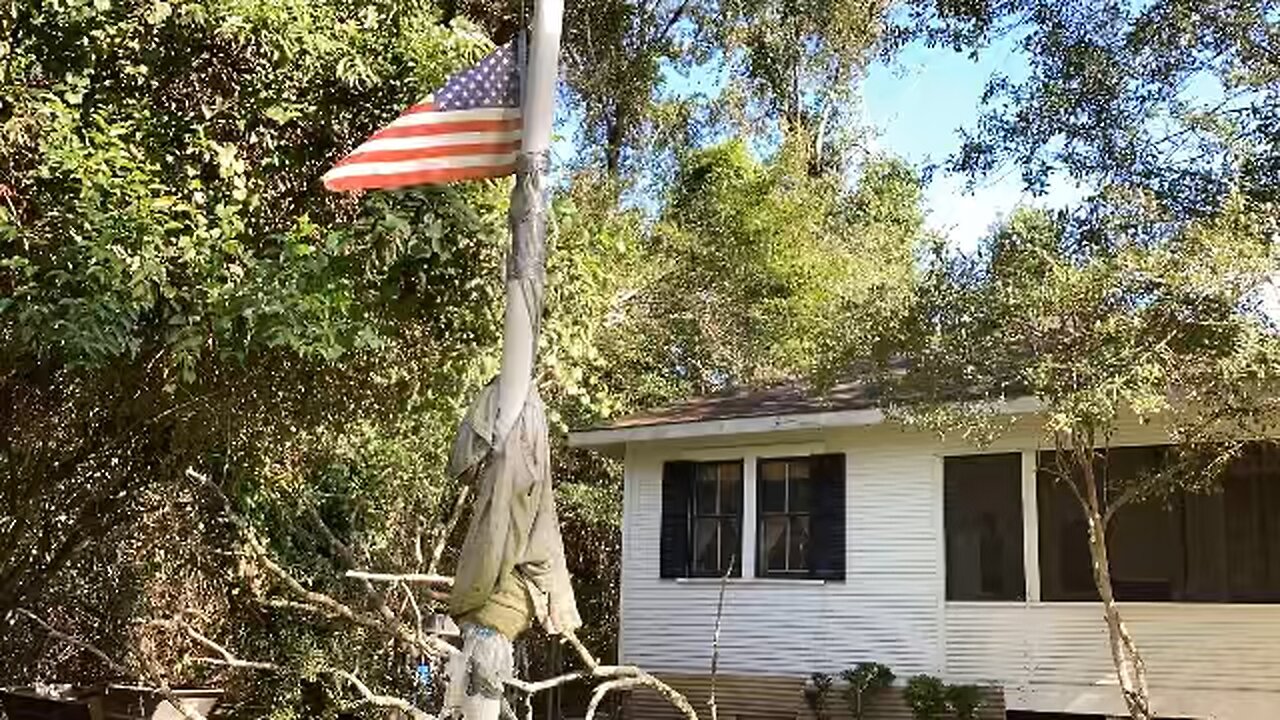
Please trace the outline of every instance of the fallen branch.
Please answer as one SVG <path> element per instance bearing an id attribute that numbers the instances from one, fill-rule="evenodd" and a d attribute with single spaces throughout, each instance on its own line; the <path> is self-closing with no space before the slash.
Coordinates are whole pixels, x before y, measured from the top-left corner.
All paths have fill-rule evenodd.
<path id="1" fill-rule="evenodd" d="M 467 501 L 470 497 L 471 489 L 470 485 L 462 485 L 448 520 L 435 541 L 430 562 L 427 568 L 428 573 L 433 573 L 437 571 L 445 548 L 456 527 L 467 509 Z"/>
<path id="2" fill-rule="evenodd" d="M 383 573 L 355 570 L 349 570 L 345 573 L 345 577 L 374 582 L 404 583 L 411 584 L 426 584 L 452 587 L 454 581 L 452 577 L 425 573 L 407 573 L 403 574 Z"/>
<path id="3" fill-rule="evenodd" d="M 220 500 L 227 516 L 241 533 L 245 543 L 261 564 L 294 595 L 303 600 L 309 611 L 332 616 L 374 630 L 387 633 L 404 644 L 434 657 L 445 657 L 458 651 L 452 645 L 435 635 L 421 637 L 414 630 L 395 618 L 373 617 L 357 611 L 328 595 L 307 589 L 286 570 L 272 559 L 271 554 L 258 538 L 251 525 L 236 512 L 229 499 L 209 477 L 188 468 L 185 472 L 186 476 L 208 487 Z M 301 609 L 296 604 L 277 606 Z"/>
<path id="4" fill-rule="evenodd" d="M 174 629 L 182 630 L 189 637 L 201 645 L 221 656 L 217 658 L 207 657 L 196 658 L 196 662 L 239 669 L 274 672 L 284 671 L 282 667 L 274 663 L 244 660 L 238 657 L 225 647 L 201 633 L 181 618 L 170 620 L 154 621 L 158 624 Z M 416 720 L 437 720 L 435 716 L 423 711 L 408 701 L 398 697 L 377 694 L 372 691 L 351 672 L 329 668 L 323 671 L 349 682 L 355 686 L 363 701 L 374 706 L 395 709 Z"/>
<path id="5" fill-rule="evenodd" d="M 279 671 L 281 667 L 273 663 L 241 660 L 224 647 L 201 633 L 184 620 L 176 619 L 170 622 L 197 643 L 218 654 L 223 658 L 221 664 L 234 668 L 268 671 Z"/>
<path id="6" fill-rule="evenodd" d="M 436 716 L 427 713 L 402 698 L 391 696 L 375 694 L 353 674 L 347 671 L 339 670 L 332 670 L 333 674 L 346 680 L 356 687 L 357 691 L 361 694 L 364 702 L 377 707 L 395 709 L 407 715 L 414 720 L 437 720 Z"/>
<path id="7" fill-rule="evenodd" d="M 40 626 L 48 635 L 66 643 L 88 651 L 106 664 L 113 672 L 125 677 L 131 677 L 137 675 L 96 646 L 80 638 L 57 629 L 27 609 L 19 607 L 14 611 Z M 152 671 L 153 678 L 147 678 L 155 684 L 157 692 L 186 720 L 208 720 L 203 714 L 187 706 L 174 692 L 159 672 Z"/>
<path id="8" fill-rule="evenodd" d="M 603 682 L 595 688 L 585 714 L 584 720 L 593 720 L 599 704 L 610 691 L 626 689 L 646 685 L 642 678 L 635 678 L 624 678 Z"/>
<path id="9" fill-rule="evenodd" d="M 15 611 L 41 627 L 48 635 L 65 643 L 89 652 L 102 661 L 113 672 L 125 677 L 133 676 L 133 673 L 96 646 L 80 638 L 58 630 L 38 616 L 26 609 L 19 607 Z"/>
<path id="10" fill-rule="evenodd" d="M 532 683 L 515 680 L 506 681 L 508 686 L 529 694 L 540 692 L 577 680 L 595 679 L 605 681 L 595 689 L 601 699 L 607 692 L 644 686 L 654 690 L 681 713 L 688 720 L 699 720 L 697 712 L 683 695 L 662 681 L 636 666 L 624 665 L 601 665 L 572 630 L 561 634 L 561 639 L 575 649 L 587 670 L 574 673 L 568 673 L 545 680 Z"/>

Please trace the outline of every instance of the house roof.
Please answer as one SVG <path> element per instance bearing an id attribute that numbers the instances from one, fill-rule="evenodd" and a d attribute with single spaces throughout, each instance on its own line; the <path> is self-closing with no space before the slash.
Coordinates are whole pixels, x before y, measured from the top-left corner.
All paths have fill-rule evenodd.
<path id="1" fill-rule="evenodd" d="M 696 397 L 664 407 L 628 415 L 593 428 L 595 430 L 645 427 L 668 424 L 785 415 L 807 414 L 837 410 L 862 410 L 876 407 L 880 394 L 878 386 L 866 382 L 848 381 L 837 384 L 824 393 L 819 393 L 806 383 L 793 382 L 766 388 L 740 388 L 715 394 Z"/>
<path id="2" fill-rule="evenodd" d="M 876 425 L 886 419 L 880 405 L 885 396 L 882 384 L 857 380 L 836 383 L 824 392 L 819 392 L 810 383 L 792 382 L 765 388 L 741 388 L 693 398 L 664 407 L 630 415 L 596 426 L 571 432 L 569 438 L 571 446 L 615 449 L 628 442 L 680 439 L 789 430 Z M 1031 398 L 1019 398 L 1004 403 L 1004 412 L 1015 413 L 1034 411 L 1039 405 Z"/>

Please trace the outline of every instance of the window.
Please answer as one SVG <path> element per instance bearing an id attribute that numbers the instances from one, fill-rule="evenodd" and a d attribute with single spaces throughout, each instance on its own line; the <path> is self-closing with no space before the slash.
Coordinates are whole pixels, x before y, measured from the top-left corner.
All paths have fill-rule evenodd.
<path id="1" fill-rule="evenodd" d="M 949 457 L 944 460 L 944 517 L 946 552 L 946 588 L 948 600 L 1021 600 L 1025 598 L 1021 487 L 1021 455 L 1010 454 Z"/>
<path id="2" fill-rule="evenodd" d="M 1274 444 L 1253 444 L 1225 471 L 1219 491 L 1202 494 L 1179 493 L 1165 500 L 1155 500 L 1123 506 L 1115 515 L 1108 529 L 1108 551 L 1113 586 L 1117 599 L 1131 601 L 1280 602 L 1280 454 Z M 1073 493 L 1065 483 L 1054 481 L 1053 453 L 1041 453 L 1038 483 L 1042 597 L 1046 600 L 1097 600 L 1084 516 Z M 1098 469 L 1114 478 L 1131 478 L 1159 467 L 1168 452 L 1164 446 L 1109 449 Z"/>
<path id="3" fill-rule="evenodd" d="M 808 555 L 812 488 L 810 481 L 810 464 L 807 458 L 788 460 L 768 460 L 760 462 L 758 476 L 760 530 L 758 536 L 760 544 L 760 560 L 759 575 L 783 575 L 795 573 L 808 574 L 810 564 Z"/>
<path id="4" fill-rule="evenodd" d="M 843 454 L 794 458 L 761 459 L 757 468 L 757 575 L 763 577 L 844 579 L 845 532 L 844 527 L 845 463 Z"/>
<path id="5" fill-rule="evenodd" d="M 660 575 L 665 578 L 682 577 L 718 577 L 730 572 L 735 577 L 740 575 L 743 482 L 741 461 L 699 463 L 678 461 L 665 464 L 662 492 L 662 523 L 660 543 Z"/>

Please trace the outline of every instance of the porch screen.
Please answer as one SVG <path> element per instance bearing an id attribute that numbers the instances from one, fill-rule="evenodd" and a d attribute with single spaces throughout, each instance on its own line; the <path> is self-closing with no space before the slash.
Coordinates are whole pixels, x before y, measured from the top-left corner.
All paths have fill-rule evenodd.
<path id="1" fill-rule="evenodd" d="M 1025 598 L 1021 485 L 1021 454 L 1007 454 L 948 457 L 944 461 L 944 517 L 946 548 L 946 591 L 948 600 L 1021 600 Z"/>
<path id="2" fill-rule="evenodd" d="M 1119 601 L 1236 602 L 1280 602 L 1280 453 L 1273 443 L 1255 443 L 1227 468 L 1218 491 L 1206 493 L 1177 493 L 1171 497 L 1122 506 L 1109 525 L 1108 546 L 1113 587 Z M 1054 481 L 1052 453 L 1041 453 L 1038 482 L 1041 578 L 1043 600 L 1096 600 L 1085 522 L 1076 498 L 1064 483 Z M 1132 476 L 1164 461 L 1166 447 L 1118 447 L 1108 451 L 1105 472 Z"/>

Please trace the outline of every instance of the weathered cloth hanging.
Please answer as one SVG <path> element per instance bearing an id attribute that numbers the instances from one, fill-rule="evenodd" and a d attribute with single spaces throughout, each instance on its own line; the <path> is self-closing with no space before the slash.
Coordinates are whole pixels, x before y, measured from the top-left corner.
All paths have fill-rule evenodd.
<path id="1" fill-rule="evenodd" d="M 462 548 L 449 605 L 450 613 L 459 624 L 468 623 L 490 627 L 512 640 L 525 629 L 535 617 L 550 634 L 578 628 L 581 624 L 566 564 L 552 487 L 547 429 L 543 404 L 532 386 L 521 414 L 499 448 L 493 449 L 497 388 L 494 380 L 481 391 L 460 427 L 449 468 L 455 476 L 470 475 L 477 481 L 477 494 L 467 536 Z"/>

